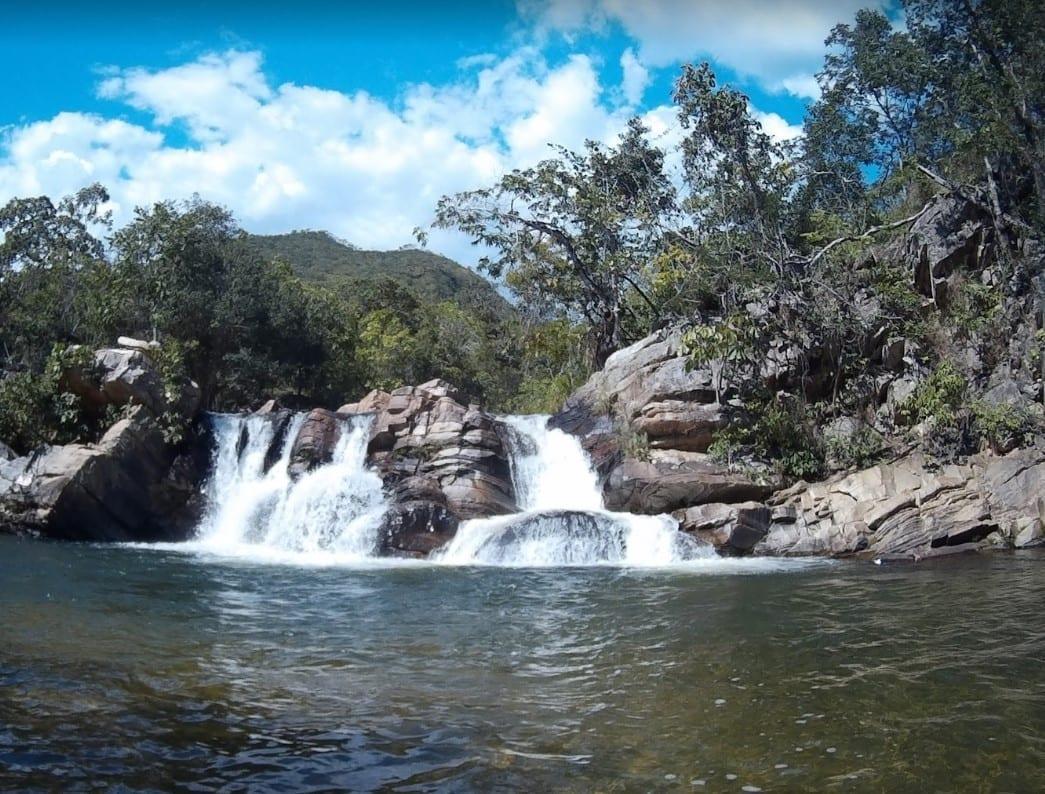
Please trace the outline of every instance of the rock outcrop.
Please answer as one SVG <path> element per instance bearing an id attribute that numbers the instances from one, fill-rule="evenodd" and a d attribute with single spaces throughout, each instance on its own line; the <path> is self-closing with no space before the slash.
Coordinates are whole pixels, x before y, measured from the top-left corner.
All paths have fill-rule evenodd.
<path id="1" fill-rule="evenodd" d="M 368 457 L 382 477 L 394 504 L 387 517 L 384 538 L 386 550 L 412 554 L 425 554 L 450 538 L 461 520 L 509 513 L 516 509 L 502 427 L 491 415 L 473 405 L 464 405 L 460 394 L 446 381 L 434 380 L 415 387 L 404 387 L 390 392 L 373 391 L 357 403 L 341 406 L 338 415 L 373 414 Z"/>
<path id="2" fill-rule="evenodd" d="M 187 420 L 199 411 L 201 394 L 195 383 L 186 379 L 177 384 L 165 384 L 163 378 L 150 357 L 149 348 L 101 348 L 94 353 L 92 365 L 85 368 L 75 368 L 65 372 L 64 383 L 69 391 L 81 397 L 85 405 L 99 412 L 109 406 L 142 405 L 155 417 L 172 410 Z"/>
<path id="3" fill-rule="evenodd" d="M 194 383 L 166 384 L 144 348 L 107 348 L 94 353 L 92 366 L 65 373 L 65 387 L 82 397 L 85 406 L 103 415 L 107 406 L 124 407 L 124 417 L 107 429 L 97 443 L 42 447 L 27 455 L 0 461 L 0 529 L 69 540 L 148 540 L 185 538 L 195 525 L 201 506 L 199 489 L 207 464 L 207 450 L 190 431 L 190 437 L 177 446 L 167 442 L 160 417 L 173 411 L 189 422 L 199 409 L 200 392 Z"/>
<path id="4" fill-rule="evenodd" d="M 609 509 L 648 514 L 666 513 L 689 506 L 715 502 L 724 503 L 764 499 L 773 490 L 768 484 L 756 482 L 745 474 L 731 471 L 726 467 L 715 462 L 706 454 L 672 450 L 651 450 L 647 460 L 625 458 L 611 470 L 605 485 L 606 505 Z"/>
<path id="5" fill-rule="evenodd" d="M 118 541 L 185 538 L 195 522 L 193 503 L 198 483 L 198 465 L 191 455 L 179 456 L 165 442 L 159 424 L 142 405 L 130 410 L 130 415 L 114 424 L 97 444 L 72 444 L 42 448 L 29 455 L 0 465 L 0 522 L 12 528 L 56 539 Z"/>
<path id="6" fill-rule="evenodd" d="M 342 431 L 341 422 L 335 413 L 321 408 L 317 408 L 309 412 L 299 430 L 291 448 L 288 471 L 291 477 L 295 479 L 317 467 L 330 461 Z M 278 448 L 274 442 L 267 457 L 272 457 L 272 449 Z"/>
<path id="7" fill-rule="evenodd" d="M 713 543 L 722 553 L 749 553 L 777 556 L 864 556 L 879 559 L 920 559 L 994 546 L 1026 548 L 1045 544 L 1045 449 L 1026 448 L 1001 456 L 986 454 L 974 456 L 967 463 L 935 467 L 919 454 L 813 484 L 802 483 L 772 496 L 765 503 L 707 504 L 676 512 L 681 528 Z"/>
<path id="8" fill-rule="evenodd" d="M 567 400 L 563 410 L 551 419 L 551 425 L 577 436 L 603 478 L 606 505 L 611 509 L 643 513 L 660 513 L 709 502 L 739 502 L 767 497 L 772 487 L 714 462 L 706 453 L 716 431 L 727 425 L 730 406 L 717 403 L 713 374 L 708 368 L 692 368 L 680 350 L 681 332 L 676 330 L 658 332 L 612 355 L 601 370 Z M 637 441 L 643 452 L 628 451 Z"/>

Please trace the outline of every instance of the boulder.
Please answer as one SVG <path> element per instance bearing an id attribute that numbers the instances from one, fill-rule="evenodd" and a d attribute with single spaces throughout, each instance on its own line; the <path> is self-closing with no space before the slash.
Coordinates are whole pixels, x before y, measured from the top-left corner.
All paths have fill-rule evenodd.
<path id="1" fill-rule="evenodd" d="M 430 518 L 437 525 L 456 528 L 456 521 L 513 512 L 516 508 L 511 482 L 504 427 L 482 409 L 462 404 L 458 390 L 444 381 L 434 380 L 415 387 L 403 387 L 389 393 L 373 392 L 358 403 L 343 406 L 341 413 L 374 413 L 368 454 L 397 503 L 411 502 L 397 491 L 401 482 L 414 478 L 437 484 L 445 510 L 423 513 L 414 504 L 402 520 L 408 523 Z M 394 507 L 393 517 L 399 518 Z"/>
<path id="2" fill-rule="evenodd" d="M 770 485 L 756 481 L 747 475 L 717 463 L 705 454 L 681 451 L 652 450 L 649 460 L 626 458 L 612 470 L 604 486 L 605 503 L 609 509 L 648 514 L 659 514 L 691 506 L 715 502 L 724 503 L 764 500 L 772 490 Z"/>
<path id="3" fill-rule="evenodd" d="M 749 553 L 768 533 L 772 518 L 772 511 L 763 504 L 755 502 L 745 502 L 737 504 L 709 503 L 687 508 L 676 512 L 674 516 L 679 521 L 681 530 L 713 545 L 720 554 L 737 555 Z"/>
<path id="4" fill-rule="evenodd" d="M 144 406 L 135 406 L 127 417 L 114 424 L 97 444 L 74 444 L 41 448 L 30 455 L 3 464 L 0 474 L 0 524 L 9 530 L 30 532 L 55 539 L 101 541 L 135 541 L 184 538 L 190 534 L 196 518 L 192 502 L 204 470 L 198 457 L 188 455 L 179 459 L 165 442 L 160 426 Z"/>
<path id="5" fill-rule="evenodd" d="M 331 460 L 342 431 L 341 421 L 336 413 L 317 407 L 309 413 L 300 427 L 291 449 L 288 473 L 294 479 Z"/>
<path id="6" fill-rule="evenodd" d="M 120 407 L 130 404 L 144 406 L 154 416 L 158 417 L 169 411 L 174 411 L 186 419 L 194 417 L 200 408 L 201 394 L 197 385 L 186 378 L 170 390 L 150 357 L 148 350 L 133 348 L 106 348 L 95 351 L 92 365 L 88 370 L 72 369 L 64 373 L 64 384 L 69 391 L 80 396 L 88 408 L 100 413 L 109 405 Z"/>
<path id="7" fill-rule="evenodd" d="M 551 418 L 549 425 L 578 437 L 601 477 L 606 478 L 621 461 L 621 436 L 627 434 L 638 434 L 646 438 L 651 449 L 674 449 L 698 452 L 706 451 L 716 431 L 726 423 L 723 407 L 716 403 L 714 377 L 710 368 L 691 368 L 687 358 L 681 354 L 681 329 L 664 329 L 611 355 L 602 370 L 593 374 L 585 384 L 568 398 L 561 411 Z"/>
<path id="8" fill-rule="evenodd" d="M 448 542 L 456 532 L 460 520 L 448 509 L 446 497 L 435 478 L 421 476 L 407 477 L 395 486 L 391 495 L 393 504 L 386 513 L 381 533 L 381 553 L 397 556 L 425 557 Z"/>

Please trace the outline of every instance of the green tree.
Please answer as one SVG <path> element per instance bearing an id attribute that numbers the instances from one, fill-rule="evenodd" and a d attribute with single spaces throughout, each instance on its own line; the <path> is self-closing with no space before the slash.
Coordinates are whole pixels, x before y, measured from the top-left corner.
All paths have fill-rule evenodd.
<path id="1" fill-rule="evenodd" d="M 635 119 L 613 148 L 589 141 L 581 154 L 558 147 L 557 156 L 529 169 L 511 172 L 491 187 L 442 198 L 438 204 L 434 226 L 461 229 L 478 243 L 494 250 L 480 265 L 495 278 L 503 277 L 532 313 L 561 312 L 571 318 L 584 320 L 590 329 L 592 358 L 597 365 L 632 338 L 647 331 L 650 317 L 659 313 L 648 297 L 645 266 L 660 244 L 664 219 L 674 211 L 675 192 L 663 169 L 664 154 L 647 140 L 647 130 Z M 647 315 L 636 311 L 630 298 L 634 294 L 646 306 Z"/>

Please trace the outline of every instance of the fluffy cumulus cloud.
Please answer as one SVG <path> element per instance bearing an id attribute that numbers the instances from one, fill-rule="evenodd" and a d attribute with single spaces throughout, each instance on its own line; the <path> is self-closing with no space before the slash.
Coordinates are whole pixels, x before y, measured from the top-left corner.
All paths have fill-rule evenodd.
<path id="1" fill-rule="evenodd" d="M 229 51 L 161 70 L 134 68 L 110 70 L 98 85 L 99 95 L 136 112 L 139 123 L 73 111 L 0 131 L 0 202 L 14 196 L 67 194 L 96 181 L 110 188 L 116 222 L 128 221 L 135 206 L 198 195 L 231 208 L 245 228 L 258 232 L 280 232 L 295 228 L 322 228 L 366 248 L 390 248 L 410 242 L 412 229 L 429 221 L 436 201 L 445 194 L 489 184 L 510 169 L 530 165 L 549 154 L 549 141 L 577 149 L 588 139 L 611 142 L 640 105 L 650 74 L 631 49 L 621 55 L 622 79 L 618 85 L 602 85 L 595 61 L 577 54 L 551 66 L 538 50 L 523 48 L 504 58 L 476 57 L 461 64 L 460 80 L 444 86 L 420 84 L 407 87 L 394 103 L 362 92 L 345 92 L 291 83 L 272 85 L 257 52 Z M 681 138 L 672 107 L 661 105 L 642 112 L 658 144 L 669 150 Z M 467 240 L 452 232 L 432 234 L 431 246 L 468 263 L 477 259 Z M 776 114 L 759 114 L 767 130 L 784 139 L 798 131 Z"/>
<path id="2" fill-rule="evenodd" d="M 821 65 L 825 39 L 835 23 L 851 21 L 858 9 L 870 6 L 886 7 L 886 0 L 729 0 L 643 0 L 520 0 L 520 10 L 543 27 L 571 34 L 616 23 L 640 43 L 639 56 L 649 66 L 661 67 L 692 59 L 711 58 L 745 76 L 756 79 L 770 90 L 786 91 L 802 97 L 817 97 L 817 87 L 812 75 Z"/>
<path id="3" fill-rule="evenodd" d="M 529 165 L 547 155 L 550 141 L 577 148 L 588 138 L 609 141 L 621 130 L 631 110 L 620 96 L 636 97 L 644 80 L 638 65 L 631 67 L 624 86 L 603 87 L 592 60 L 579 54 L 551 67 L 537 51 L 523 49 L 504 59 L 478 58 L 463 64 L 460 82 L 443 86 L 409 86 L 394 105 L 363 92 L 349 93 L 290 83 L 276 86 L 266 79 L 259 53 L 237 51 L 208 55 L 183 65 L 156 71 L 134 68 L 109 72 L 98 88 L 100 95 L 142 112 L 151 122 L 139 124 L 68 111 L 46 120 L 6 129 L 0 142 L 0 200 L 17 195 L 63 195 L 95 180 L 109 187 L 117 220 L 126 220 L 136 205 L 197 194 L 229 206 L 248 229 L 279 232 L 292 228 L 325 228 L 364 247 L 390 247 L 409 242 L 411 229 L 428 221 L 440 195 L 489 183 L 510 168 Z M 459 237 L 435 235 L 433 245 L 465 259 L 473 258 Z"/>

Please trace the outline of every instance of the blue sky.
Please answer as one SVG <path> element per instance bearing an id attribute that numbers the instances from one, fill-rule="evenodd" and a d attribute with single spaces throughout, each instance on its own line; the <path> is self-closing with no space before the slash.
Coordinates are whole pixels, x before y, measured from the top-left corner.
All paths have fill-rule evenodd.
<path id="1" fill-rule="evenodd" d="M 0 83 L 0 201 L 18 195 L 61 195 L 96 180 L 110 188 L 116 220 L 126 220 L 135 205 L 196 193 L 229 206 L 247 229 L 261 233 L 320 227 L 366 247 L 394 247 L 410 242 L 410 230 L 428 220 L 435 200 L 444 193 L 486 185 L 506 170 L 531 164 L 546 154 L 549 141 L 577 147 L 587 138 L 611 141 L 630 115 L 642 115 L 667 149 L 677 140 L 668 94 L 681 62 L 710 59 L 722 79 L 743 88 L 770 133 L 793 136 L 816 87 L 812 77 L 823 57 L 823 39 L 834 23 L 849 20 L 868 0 L 707 1 L 693 0 L 529 0 L 476 3 L 219 3 L 190 0 L 143 11 L 145 3 L 53 4 L 7 8 L 0 34 L 0 67 L 9 78 Z M 430 245 L 466 262 L 476 258 L 461 238 L 439 233 Z"/>

